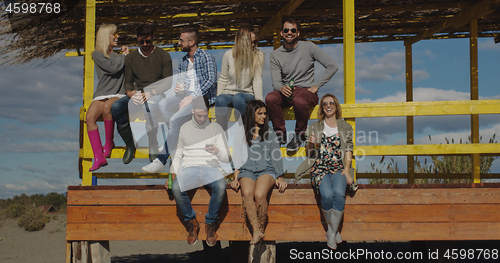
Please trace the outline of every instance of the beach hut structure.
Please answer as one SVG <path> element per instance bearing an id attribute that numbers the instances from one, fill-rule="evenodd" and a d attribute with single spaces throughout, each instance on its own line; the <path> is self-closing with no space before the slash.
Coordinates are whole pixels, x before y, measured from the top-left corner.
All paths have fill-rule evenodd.
<path id="1" fill-rule="evenodd" d="M 389 186 L 362 186 L 354 197 L 347 200 L 343 235 L 346 240 L 418 240 L 497 239 L 500 234 L 499 184 L 481 183 L 483 179 L 500 178 L 500 174 L 480 173 L 480 156 L 499 155 L 500 149 L 497 143 L 479 144 L 479 114 L 500 114 L 500 100 L 478 100 L 478 37 L 492 37 L 499 43 L 500 25 L 500 0 L 353 0 L 333 1 L 311 0 L 211 0 L 193 1 L 171 0 L 88 0 L 69 7 L 64 15 L 49 21 L 55 28 L 46 28 L 42 25 L 34 25 L 29 29 L 40 34 L 58 28 L 65 29 L 32 41 L 37 48 L 25 50 L 25 56 L 11 60 L 18 63 L 39 57 L 45 57 L 65 49 L 75 49 L 66 56 L 84 56 L 83 106 L 81 110 L 80 153 L 80 168 L 83 187 L 70 187 L 68 192 L 67 262 L 79 251 L 70 242 L 81 240 L 105 241 L 115 239 L 136 240 L 181 239 L 184 232 L 173 222 L 152 222 L 155 214 L 175 211 L 175 204 L 168 203 L 167 195 L 161 187 L 127 187 L 91 186 L 93 176 L 97 178 L 166 178 L 167 174 L 114 173 L 88 173 L 93 155 L 86 135 L 85 112 L 91 102 L 94 85 L 94 68 L 90 53 L 94 48 L 95 26 L 101 23 L 117 23 L 122 43 L 134 46 L 136 25 L 148 21 L 156 26 L 156 43 L 168 50 L 177 50 L 177 39 L 182 26 L 195 25 L 200 27 L 203 35 L 201 49 L 231 48 L 235 32 L 242 24 L 250 24 L 259 29 L 260 46 L 272 46 L 276 48 L 280 45 L 279 30 L 283 16 L 296 16 L 301 24 L 302 37 L 320 44 L 342 43 L 344 50 L 344 93 L 343 116 L 355 127 L 355 118 L 380 117 L 406 117 L 407 145 L 356 146 L 355 155 L 379 156 L 389 155 L 407 156 L 407 173 L 391 174 L 375 174 L 357 173 L 356 178 L 406 178 L 409 185 Z M 470 45 L 470 101 L 413 102 L 412 45 L 424 39 L 447 39 L 468 38 Z M 355 103 L 355 42 L 400 41 L 405 48 L 406 84 L 406 102 L 365 104 Z M 311 198 L 312 189 L 298 187 L 282 197 L 271 199 L 270 218 L 278 218 L 282 221 L 270 221 L 266 238 L 270 240 L 321 240 L 323 231 L 317 206 Z M 433 116 L 438 115 L 470 115 L 472 144 L 414 145 L 413 122 L 414 116 Z M 458 155 L 471 155 L 473 169 L 470 174 L 419 174 L 414 172 L 414 157 L 421 155 Z M 247 240 L 249 236 L 244 221 L 229 222 L 231 212 L 238 209 L 237 196 L 228 193 L 228 214 L 219 231 L 220 238 L 232 240 Z M 430 186 L 414 185 L 415 178 L 470 178 L 473 184 Z M 18 24 L 14 27 L 20 35 L 30 40 L 30 31 Z M 113 151 L 111 158 L 120 158 L 125 150 L 118 148 Z M 200 193 L 195 199 L 202 208 L 206 194 Z M 302 216 L 295 215 L 290 220 L 290 211 L 299 211 Z M 136 158 L 147 158 L 147 154 L 138 152 Z M 116 223 L 128 217 L 130 222 Z M 117 211 L 123 216 L 119 218 L 113 216 Z M 300 150 L 294 157 L 304 154 Z M 291 235 L 279 235 L 280 231 Z M 302 203 L 296 202 L 298 195 Z"/>

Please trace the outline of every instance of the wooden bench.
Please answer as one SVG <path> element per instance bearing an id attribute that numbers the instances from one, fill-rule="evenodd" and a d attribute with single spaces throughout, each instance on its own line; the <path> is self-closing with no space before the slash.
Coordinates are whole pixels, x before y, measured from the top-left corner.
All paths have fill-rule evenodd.
<path id="1" fill-rule="evenodd" d="M 358 191 L 347 196 L 342 234 L 345 241 L 372 241 L 376 240 L 393 241 L 426 240 L 497 240 L 500 235 L 500 183 L 495 183 L 483 184 L 395 185 L 361 185 Z M 68 186 L 67 229 L 67 263 L 78 256 L 71 249 L 73 241 L 144 240 L 186 240 L 187 232 L 181 222 L 175 202 L 162 185 L 152 186 Z M 269 223 L 267 227 L 265 240 L 296 241 L 324 241 L 326 225 L 321 215 L 319 204 L 310 185 L 290 185 L 284 194 L 274 191 L 271 198 L 269 209 Z M 220 227 L 217 232 L 220 240 L 241 241 L 249 241 L 251 236 L 245 221 L 241 204 L 241 196 L 228 188 L 226 198 L 220 212 Z M 191 201 L 201 224 L 200 241 L 206 237 L 203 226 L 204 216 L 208 209 L 209 196 L 206 190 L 198 188 Z"/>

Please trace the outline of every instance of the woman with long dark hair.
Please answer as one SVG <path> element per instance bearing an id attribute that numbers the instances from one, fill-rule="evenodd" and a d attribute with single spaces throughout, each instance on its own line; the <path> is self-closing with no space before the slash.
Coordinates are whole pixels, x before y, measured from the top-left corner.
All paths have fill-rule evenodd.
<path id="1" fill-rule="evenodd" d="M 245 114 L 245 109 L 248 102 L 254 99 L 263 100 L 262 81 L 262 76 L 265 54 L 256 47 L 258 42 L 253 26 L 243 26 L 238 31 L 235 38 L 234 47 L 225 53 L 222 60 L 221 71 L 217 87 L 217 97 L 215 101 L 215 110 L 217 122 L 221 125 L 224 130 L 227 131 L 228 125 L 228 107 L 233 107 L 235 110 L 235 117 Z"/>
<path id="2" fill-rule="evenodd" d="M 253 230 L 252 237 L 250 244 L 257 244 L 265 235 L 264 231 L 267 218 L 267 210 L 269 202 L 270 192 L 275 185 L 278 187 L 280 192 L 284 192 L 288 184 L 283 179 L 283 164 L 280 147 L 275 133 L 268 126 L 269 120 L 265 103 L 260 100 L 253 100 L 248 103 L 244 117 L 244 125 L 240 127 L 235 136 L 233 147 L 233 159 L 235 170 L 233 180 L 230 185 L 236 192 L 241 187 L 243 202 L 243 207 Z"/>
<path id="3" fill-rule="evenodd" d="M 336 249 L 338 243 L 342 243 L 342 238 L 338 230 L 340 222 L 342 218 L 345 204 L 345 194 L 347 186 L 353 183 L 351 166 L 353 147 L 353 130 L 352 126 L 342 119 L 341 107 L 337 98 L 331 94 L 325 94 L 320 101 L 320 109 L 318 112 L 318 121 L 309 125 L 306 131 L 306 151 L 308 158 L 299 167 L 296 172 L 296 179 L 310 172 L 311 179 L 311 183 L 316 193 L 319 193 L 321 200 L 321 206 L 324 217 L 328 225 L 328 229 L 326 236 L 328 246 L 332 249 Z"/>
<path id="4" fill-rule="evenodd" d="M 118 46 L 118 37 L 116 24 L 104 24 L 99 27 L 96 37 L 96 46 L 95 51 L 91 54 L 96 66 L 96 71 L 99 82 L 95 90 L 92 101 L 86 113 L 86 120 L 89 138 L 94 155 L 94 164 L 88 171 L 94 171 L 107 164 L 106 157 L 108 158 L 114 145 L 114 123 L 111 113 L 111 105 L 126 94 L 123 88 L 124 78 L 124 65 L 125 57 L 129 52 L 128 46 L 122 46 L 122 55 L 113 52 L 113 48 Z M 103 148 L 96 122 L 101 115 L 104 119 L 105 135 L 106 140 Z"/>

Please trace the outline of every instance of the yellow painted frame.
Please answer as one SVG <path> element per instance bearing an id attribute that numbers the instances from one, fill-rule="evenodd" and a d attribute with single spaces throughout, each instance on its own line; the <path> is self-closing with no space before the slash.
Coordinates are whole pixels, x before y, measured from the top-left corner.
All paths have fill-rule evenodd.
<path id="1" fill-rule="evenodd" d="M 407 145 L 357 146 L 354 154 L 358 156 L 362 153 L 367 156 L 392 155 L 408 156 L 408 160 L 413 159 L 413 155 L 430 155 L 471 154 L 473 158 L 473 178 L 475 183 L 480 182 L 480 178 L 488 178 L 492 176 L 480 175 L 479 162 L 480 155 L 500 155 L 500 147 L 496 144 L 479 144 L 478 114 L 500 114 L 500 100 L 478 100 L 477 49 L 477 15 L 472 11 L 469 16 L 471 28 L 470 44 L 471 56 L 471 101 L 450 101 L 412 102 L 412 95 L 411 44 L 421 39 L 417 38 L 405 42 L 406 56 L 406 79 L 407 102 L 389 103 L 355 103 L 355 7 L 354 0 L 343 0 L 344 28 L 343 42 L 344 46 L 344 102 L 342 106 L 343 116 L 355 128 L 355 118 L 378 117 L 390 117 L 407 116 Z M 471 115 L 471 130 L 473 143 L 461 145 L 413 145 L 413 129 L 412 116 L 429 116 L 430 115 Z M 96 0 L 86 0 L 85 41 L 84 62 L 83 106 L 80 112 L 80 120 L 82 124 L 80 128 L 81 148 L 79 154 L 82 185 L 91 185 L 93 174 L 87 170 L 92 166 L 93 155 L 87 135 L 87 127 L 85 121 L 85 114 L 91 102 L 94 88 L 94 63 L 91 56 L 95 43 Z M 166 173 L 152 175 L 136 173 L 94 173 L 99 178 L 166 178 Z M 303 147 L 296 153 L 290 155 L 282 148 L 283 157 L 301 157 L 305 156 Z M 123 147 L 116 147 L 110 158 L 121 158 L 124 152 Z M 423 175 L 414 174 L 409 161 L 407 177 L 412 184 L 414 176 L 419 178 Z M 294 119 L 293 109 L 284 109 L 285 119 Z M 148 158 L 148 153 L 147 149 L 136 152 L 136 158 Z M 279 47 L 279 28 L 274 28 L 273 33 L 275 37 L 274 45 Z M 316 119 L 318 107 L 311 109 L 311 119 Z M 212 46 L 211 48 L 230 48 L 232 45 Z M 68 52 L 65 56 L 77 56 L 78 52 Z M 291 1 L 292 5 L 301 1 Z M 464 23 L 463 13 L 460 22 Z M 483 5 L 489 1 L 485 0 L 481 4 Z M 373 177 L 381 177 L 375 173 Z M 498 0 L 488 0 L 493 2 L 498 2 Z M 367 173 L 362 173 L 364 179 Z M 174 47 L 167 50 L 174 51 Z"/>

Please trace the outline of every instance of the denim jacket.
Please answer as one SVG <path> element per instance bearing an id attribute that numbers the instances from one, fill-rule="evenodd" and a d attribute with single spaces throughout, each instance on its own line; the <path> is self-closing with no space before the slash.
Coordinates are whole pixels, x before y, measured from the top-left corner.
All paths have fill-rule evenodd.
<path id="1" fill-rule="evenodd" d="M 341 143 L 340 145 L 341 147 L 342 159 L 343 161 L 346 151 L 353 152 L 353 129 L 351 125 L 347 123 L 344 119 L 337 119 L 337 124 Z M 311 158 L 307 157 L 300 165 L 297 169 L 295 173 L 295 178 L 298 179 L 302 178 L 305 175 L 309 175 L 312 167 L 315 162 L 315 156 L 311 156 Z M 316 130 L 317 136 L 323 132 L 324 128 L 324 121 L 317 121 L 308 126 L 306 133 L 306 138 L 307 138 L 305 146 L 307 147 L 309 143 L 308 139 L 312 132 Z M 352 170 L 350 174 L 353 174 Z"/>

